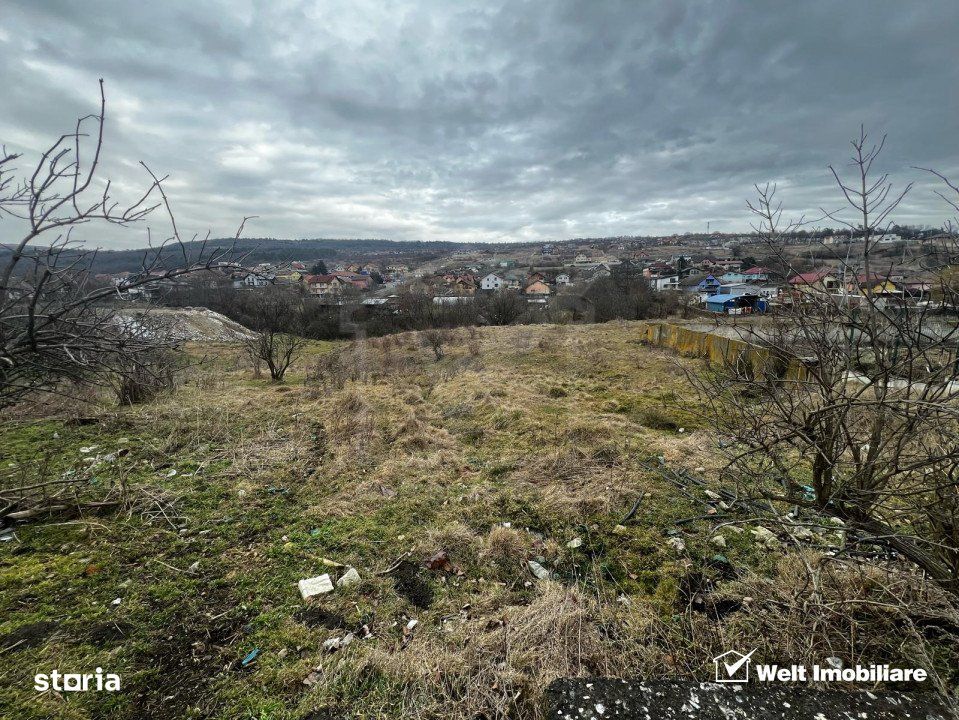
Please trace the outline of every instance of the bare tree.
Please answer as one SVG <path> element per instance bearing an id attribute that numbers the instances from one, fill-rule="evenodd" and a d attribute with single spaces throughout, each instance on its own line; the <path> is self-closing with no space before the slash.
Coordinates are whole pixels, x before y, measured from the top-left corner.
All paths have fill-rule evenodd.
<path id="1" fill-rule="evenodd" d="M 247 351 L 254 363 L 258 361 L 266 364 L 272 381 L 281 383 L 288 369 L 307 342 L 300 334 L 292 332 L 291 321 L 300 315 L 291 305 L 291 295 L 279 289 L 251 291 L 250 300 L 246 309 L 249 325 L 253 332 L 246 342 Z"/>
<path id="2" fill-rule="evenodd" d="M 0 217 L 23 229 L 23 234 L 0 258 L 0 407 L 15 402 L 33 390 L 56 390 L 64 381 L 105 383 L 114 370 L 136 362 L 136 358 L 170 342 L 119 321 L 113 300 L 133 290 L 166 282 L 201 269 L 218 268 L 230 262 L 233 247 L 208 249 L 206 241 L 191 244 L 181 236 L 163 186 L 164 180 L 144 166 L 150 181 L 145 191 L 130 204 L 122 205 L 112 197 L 110 181 L 99 182 L 98 173 L 104 142 L 106 100 L 101 79 L 99 112 L 79 119 L 71 131 L 60 136 L 42 155 L 32 171 L 19 176 L 15 166 L 20 155 L 0 150 Z M 144 254 L 139 271 L 117 286 L 94 283 L 91 271 L 97 253 L 73 238 L 74 229 L 93 222 L 126 227 L 142 221 L 161 206 L 166 211 L 173 233 Z M 243 231 L 242 222 L 234 238 Z"/>
<path id="3" fill-rule="evenodd" d="M 692 376 L 702 392 L 712 422 L 735 440 L 725 448 L 729 465 L 746 494 L 838 519 L 868 541 L 883 543 L 910 560 L 948 591 L 959 595 L 959 362 L 956 355 L 959 330 L 953 320 L 940 317 L 929 303 L 910 296 L 894 267 L 879 264 L 874 256 L 881 234 L 910 187 L 896 193 L 885 175 L 876 176 L 872 167 L 884 144 L 871 145 L 864 131 L 852 143 L 852 181 L 832 168 L 832 174 L 854 218 L 847 220 L 839 211 L 823 210 L 823 215 L 846 225 L 860 237 L 861 247 L 855 256 L 835 253 L 830 269 L 799 278 L 776 319 L 756 325 L 736 325 L 738 333 L 754 348 L 734 352 L 708 372 Z M 748 205 L 756 221 L 754 228 L 773 254 L 790 267 L 783 238 L 805 224 L 805 219 L 785 223 L 774 186 L 757 187 L 758 199 Z M 956 307 L 957 289 L 943 273 L 939 289 L 947 305 Z"/>

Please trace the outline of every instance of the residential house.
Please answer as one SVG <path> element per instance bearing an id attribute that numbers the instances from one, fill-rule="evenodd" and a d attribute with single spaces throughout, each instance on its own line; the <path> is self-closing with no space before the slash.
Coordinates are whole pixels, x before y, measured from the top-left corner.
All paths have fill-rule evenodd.
<path id="1" fill-rule="evenodd" d="M 755 266 L 743 271 L 742 272 L 748 282 L 764 282 L 768 281 L 770 274 L 767 268 L 759 266 Z"/>
<path id="2" fill-rule="evenodd" d="M 275 278 L 258 272 L 238 272 L 233 274 L 232 278 L 232 284 L 234 288 L 260 288 L 272 284 Z"/>
<path id="3" fill-rule="evenodd" d="M 561 273 L 556 276 L 555 281 L 556 286 L 563 286 L 571 284 L 571 279 L 569 274 L 565 273 Z"/>
<path id="4" fill-rule="evenodd" d="M 742 267 L 742 263 L 740 260 L 733 258 L 722 258 L 720 259 L 708 257 L 703 260 L 702 264 L 704 267 L 716 270 L 731 271 L 739 271 Z"/>
<path id="5" fill-rule="evenodd" d="M 305 280 L 309 295 L 327 299 L 337 297 L 343 294 L 344 289 L 352 286 L 349 282 L 338 275 L 334 274 L 327 274 L 323 275 L 308 275 Z"/>
<path id="6" fill-rule="evenodd" d="M 788 282 L 793 289 L 802 292 L 835 292 L 841 288 L 841 284 L 835 273 L 829 269 L 822 269 L 799 274 L 793 277 L 789 278 Z"/>
<path id="7" fill-rule="evenodd" d="M 717 293 L 721 285 L 721 281 L 711 274 L 709 274 L 691 289 L 697 292 L 709 295 Z"/>
<path id="8" fill-rule="evenodd" d="M 572 265 L 576 267 L 593 267 L 601 264 L 599 261 L 582 253 L 575 256 Z"/>
<path id="9" fill-rule="evenodd" d="M 373 282 L 372 278 L 368 275 L 362 274 L 355 271 L 334 271 L 330 274 L 351 285 L 361 291 L 366 291 L 372 288 Z"/>
<path id="10" fill-rule="evenodd" d="M 536 280 L 527 286 L 523 291 L 525 295 L 543 296 L 547 296 L 551 294 L 551 289 L 543 280 Z"/>
<path id="11" fill-rule="evenodd" d="M 891 278 L 874 273 L 870 273 L 868 277 L 863 273 L 857 275 L 854 279 L 850 279 L 846 284 L 846 290 L 851 294 L 860 294 L 865 295 L 870 292 L 874 296 L 899 296 L 903 294 L 901 288 Z"/>
<path id="12" fill-rule="evenodd" d="M 476 282 L 475 277 L 469 273 L 456 274 L 458 273 L 449 273 L 443 276 L 443 281 L 445 289 L 449 295 L 471 295 L 475 292 L 476 286 Z"/>
<path id="13" fill-rule="evenodd" d="M 480 282 L 480 287 L 482 290 L 491 291 L 499 290 L 507 287 L 508 283 L 506 279 L 495 273 L 488 273 Z"/>
<path id="14" fill-rule="evenodd" d="M 753 279 L 751 276 L 741 272 L 726 272 L 718 278 L 723 284 L 744 283 L 748 282 Z"/>

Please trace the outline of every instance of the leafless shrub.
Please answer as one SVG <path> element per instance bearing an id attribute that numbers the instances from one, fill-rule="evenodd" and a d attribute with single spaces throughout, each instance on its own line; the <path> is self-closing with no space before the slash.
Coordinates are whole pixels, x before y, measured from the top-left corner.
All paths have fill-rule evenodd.
<path id="1" fill-rule="evenodd" d="M 441 360 L 444 356 L 444 347 L 451 341 L 452 336 L 449 330 L 444 328 L 434 328 L 423 331 L 422 335 L 424 344 L 432 350 L 437 361 Z"/>
<path id="2" fill-rule="evenodd" d="M 132 363 L 143 353 L 163 346 L 156 338 L 125 331 L 123 322 L 118 322 L 111 302 L 119 295 L 158 285 L 202 269 L 221 269 L 232 258 L 232 247 L 209 249 L 205 240 L 191 247 L 180 234 L 161 179 L 143 165 L 151 181 L 144 193 L 125 207 L 113 199 L 109 180 L 97 191 L 96 179 L 104 140 L 106 102 L 101 79 L 99 113 L 78 119 L 73 130 L 60 136 L 41 157 L 35 168 L 19 177 L 14 164 L 20 157 L 0 147 L 0 215 L 22 227 L 22 237 L 11 244 L 0 265 L 0 406 L 15 403 L 34 390 L 57 391 L 66 383 L 105 384 L 117 365 Z M 144 254 L 140 271 L 116 286 L 96 283 L 89 269 L 96 254 L 71 237 L 74 227 L 95 222 L 124 227 L 140 222 L 159 206 L 165 208 L 173 234 Z"/>
<path id="3" fill-rule="evenodd" d="M 959 367 L 954 360 L 959 337 L 959 326 L 941 321 L 926 304 L 884 292 L 891 270 L 878 268 L 872 256 L 883 228 L 910 188 L 894 193 L 886 175 L 875 177 L 871 169 L 884 144 L 870 145 L 864 131 L 853 142 L 853 178 L 850 182 L 831 172 L 855 219 L 848 222 L 834 210 L 823 213 L 861 234 L 863 250 L 860 258 L 837 258 L 833 274 L 843 279 L 838 289 L 816 281 L 802 282 L 787 300 L 780 320 L 755 329 L 741 328 L 743 337 L 760 351 L 734 352 L 711 371 L 693 376 L 719 432 L 737 439 L 723 450 L 747 494 L 838 518 L 871 542 L 888 546 L 923 569 L 937 584 L 959 595 Z M 755 228 L 771 250 L 789 264 L 781 240 L 805 221 L 784 222 L 774 186 L 757 187 L 758 200 L 748 206 L 757 221 Z M 948 277 L 940 281 L 940 295 L 954 307 L 957 294 Z"/>
<path id="4" fill-rule="evenodd" d="M 148 402 L 164 391 L 172 390 L 177 385 L 177 375 L 182 363 L 175 353 L 166 349 L 156 349 L 147 353 L 141 353 L 134 362 L 122 363 L 118 368 L 112 384 L 118 403 L 122 405 L 130 405 Z"/>

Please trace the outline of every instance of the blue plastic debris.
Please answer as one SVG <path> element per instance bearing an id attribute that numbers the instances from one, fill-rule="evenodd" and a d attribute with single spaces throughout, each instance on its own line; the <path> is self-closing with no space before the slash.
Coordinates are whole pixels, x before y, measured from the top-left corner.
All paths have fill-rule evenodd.
<path id="1" fill-rule="evenodd" d="M 260 648 L 255 648 L 246 655 L 241 662 L 241 666 L 245 667 L 254 662 L 260 653 Z"/>

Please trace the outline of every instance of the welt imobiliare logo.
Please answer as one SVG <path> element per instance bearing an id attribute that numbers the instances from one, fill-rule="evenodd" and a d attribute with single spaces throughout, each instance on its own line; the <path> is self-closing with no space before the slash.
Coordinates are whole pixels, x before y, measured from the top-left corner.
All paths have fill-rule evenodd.
<path id="1" fill-rule="evenodd" d="M 924 668 L 901 668 L 883 664 L 877 665 L 856 665 L 844 668 L 838 658 L 831 658 L 824 665 L 816 664 L 810 666 L 793 664 L 787 665 L 752 663 L 754 649 L 747 653 L 730 650 L 713 658 L 716 683 L 778 682 L 826 682 L 835 681 L 873 683 L 880 682 L 923 682 L 929 677 Z"/>

